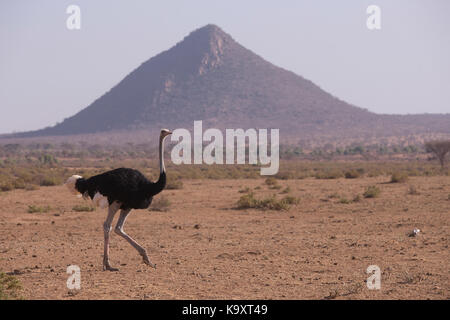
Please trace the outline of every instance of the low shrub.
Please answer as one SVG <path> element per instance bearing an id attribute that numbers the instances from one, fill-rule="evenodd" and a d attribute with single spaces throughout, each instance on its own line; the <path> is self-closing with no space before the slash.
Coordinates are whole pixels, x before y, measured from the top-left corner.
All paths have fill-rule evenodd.
<path id="1" fill-rule="evenodd" d="M 73 207 L 72 206 L 72 211 L 81 212 L 90 212 L 95 211 L 95 207 L 86 205 L 77 205 Z"/>
<path id="2" fill-rule="evenodd" d="M 317 179 L 337 179 L 342 177 L 343 175 L 343 173 L 341 171 L 337 170 L 325 170 L 327 171 L 316 172 L 314 176 Z"/>
<path id="3" fill-rule="evenodd" d="M 182 180 L 178 179 L 169 179 L 169 180 L 166 185 L 166 189 L 171 190 L 181 189 L 183 188 L 183 184 Z"/>
<path id="4" fill-rule="evenodd" d="M 266 179 L 265 182 L 266 185 L 271 186 L 277 185 L 277 181 L 274 177 L 270 177 Z"/>
<path id="5" fill-rule="evenodd" d="M 408 190 L 408 194 L 411 195 L 418 195 L 420 194 L 416 188 L 415 186 L 411 185 L 410 185 Z"/>
<path id="6" fill-rule="evenodd" d="M 289 186 L 287 187 L 280 192 L 282 194 L 286 194 L 291 192 L 291 188 Z"/>
<path id="7" fill-rule="evenodd" d="M 287 196 L 281 199 L 277 199 L 273 196 L 263 199 L 256 199 L 253 193 L 250 193 L 243 196 L 238 200 L 237 205 L 237 209 L 246 209 L 253 208 L 266 210 L 288 210 L 291 205 L 296 204 L 300 201 L 296 198 L 291 196 Z"/>
<path id="8" fill-rule="evenodd" d="M 64 182 L 63 181 L 62 177 L 60 177 L 52 175 L 46 175 L 48 176 L 44 176 L 40 177 L 39 181 L 39 185 L 42 186 L 53 186 L 60 185 Z"/>
<path id="9" fill-rule="evenodd" d="M 165 197 L 164 195 L 156 199 L 154 199 L 150 207 L 149 208 L 150 211 L 156 211 L 165 212 L 169 210 L 171 204 L 167 197 Z"/>
<path id="10" fill-rule="evenodd" d="M 39 188 L 38 186 L 31 184 L 26 184 L 25 186 L 25 190 L 27 191 L 31 191 L 38 190 Z"/>
<path id="11" fill-rule="evenodd" d="M 369 186 L 363 194 L 364 198 L 373 198 L 378 197 L 381 192 L 381 191 L 378 187 L 374 186 Z"/>
<path id="12" fill-rule="evenodd" d="M 408 175 L 404 172 L 396 172 L 392 174 L 391 178 L 390 183 L 403 183 L 407 181 L 408 179 Z"/>
<path id="13" fill-rule="evenodd" d="M 359 178 L 361 174 L 356 170 L 350 170 L 345 172 L 345 178 L 350 179 L 352 179 Z"/>
<path id="14" fill-rule="evenodd" d="M 344 204 L 349 204 L 353 201 L 351 201 L 345 198 L 340 198 L 339 203 Z"/>
<path id="15" fill-rule="evenodd" d="M 28 208 L 27 212 L 30 213 L 46 213 L 50 211 L 51 210 L 50 206 L 42 207 L 37 206 L 33 205 L 29 205 Z"/>
<path id="16" fill-rule="evenodd" d="M 11 275 L 8 275 L 2 272 L 0 272 L 0 300 L 11 300 L 22 299 L 20 293 L 22 289 L 22 287 L 18 279 Z"/>
<path id="17" fill-rule="evenodd" d="M 10 182 L 5 182 L 1 184 L 0 185 L 0 191 L 10 191 L 14 189 L 14 184 Z"/>
<path id="18" fill-rule="evenodd" d="M 248 187 L 242 189 L 241 190 L 240 188 L 239 193 L 249 193 L 250 192 L 250 188 Z"/>

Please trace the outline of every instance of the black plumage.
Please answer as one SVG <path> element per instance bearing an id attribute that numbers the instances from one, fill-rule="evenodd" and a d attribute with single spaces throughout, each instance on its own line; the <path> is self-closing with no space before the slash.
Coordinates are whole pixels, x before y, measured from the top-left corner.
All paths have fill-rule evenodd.
<path id="1" fill-rule="evenodd" d="M 153 196 L 159 193 L 164 189 L 166 182 L 166 173 L 162 172 L 157 182 L 150 182 L 142 173 L 137 170 L 128 168 L 118 168 L 86 179 L 82 178 L 78 179 L 75 184 L 75 188 L 82 194 L 87 194 L 92 200 L 97 192 L 108 199 L 109 206 L 115 201 L 121 204 L 120 208 L 125 210 L 130 209 L 145 209 L 149 207 L 152 201 Z"/>

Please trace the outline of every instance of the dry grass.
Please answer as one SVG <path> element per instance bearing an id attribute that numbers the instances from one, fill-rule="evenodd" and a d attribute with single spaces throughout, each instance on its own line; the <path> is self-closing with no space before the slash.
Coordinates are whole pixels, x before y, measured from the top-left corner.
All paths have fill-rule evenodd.
<path id="1" fill-rule="evenodd" d="M 248 194 L 241 196 L 237 203 L 237 209 L 248 209 L 252 208 L 266 210 L 289 210 L 290 206 L 293 205 L 298 204 L 299 200 L 297 198 L 290 196 L 286 196 L 278 200 L 275 195 L 270 196 L 262 199 L 255 198 L 254 194 L 250 192 Z"/>
<path id="2" fill-rule="evenodd" d="M 22 299 L 21 294 L 22 287 L 18 279 L 11 275 L 8 275 L 2 272 L 0 272 L 0 300 L 13 300 Z"/>
<path id="3" fill-rule="evenodd" d="M 151 205 L 149 208 L 150 211 L 154 211 L 165 212 L 169 211 L 171 203 L 167 197 L 163 195 L 162 195 L 153 200 Z"/>
<path id="4" fill-rule="evenodd" d="M 393 183 L 403 183 L 407 181 L 408 181 L 408 175 L 404 172 L 396 172 L 392 174 L 390 182 Z"/>
<path id="5" fill-rule="evenodd" d="M 30 213 L 46 213 L 50 211 L 51 209 L 51 207 L 49 206 L 45 206 L 29 205 L 28 208 L 27 212 Z"/>
<path id="6" fill-rule="evenodd" d="M 96 210 L 94 206 L 88 205 L 77 205 L 72 207 L 72 211 L 79 212 L 91 212 Z"/>
<path id="7" fill-rule="evenodd" d="M 364 198 L 375 198 L 379 196 L 381 192 L 381 190 L 376 186 L 375 186 L 371 185 L 373 186 L 368 186 L 363 194 Z"/>

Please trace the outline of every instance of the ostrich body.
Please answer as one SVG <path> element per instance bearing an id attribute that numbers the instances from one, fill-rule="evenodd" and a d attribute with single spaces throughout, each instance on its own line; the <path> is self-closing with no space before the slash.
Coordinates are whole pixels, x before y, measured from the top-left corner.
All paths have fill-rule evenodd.
<path id="1" fill-rule="evenodd" d="M 125 221 L 132 209 L 144 209 L 149 207 L 154 196 L 159 193 L 164 189 L 166 182 L 166 175 L 163 156 L 164 140 L 171 133 L 169 130 L 163 129 L 160 134 L 159 145 L 160 175 L 158 181 L 154 182 L 149 181 L 143 174 L 136 170 L 128 168 L 119 168 L 85 179 L 80 176 L 75 175 L 69 178 L 66 183 L 67 187 L 74 193 L 81 193 L 85 198 L 89 197 L 93 200 L 95 204 L 101 207 L 108 207 L 108 214 L 106 220 L 103 225 L 104 233 L 104 249 L 103 270 L 118 271 L 118 269 L 111 266 L 109 259 L 109 242 L 112 223 L 114 216 L 120 208 L 120 215 L 114 231 L 128 241 L 138 252 L 142 257 L 145 264 L 156 268 L 156 265 L 152 264 L 149 259 L 145 249 L 123 231 Z"/>

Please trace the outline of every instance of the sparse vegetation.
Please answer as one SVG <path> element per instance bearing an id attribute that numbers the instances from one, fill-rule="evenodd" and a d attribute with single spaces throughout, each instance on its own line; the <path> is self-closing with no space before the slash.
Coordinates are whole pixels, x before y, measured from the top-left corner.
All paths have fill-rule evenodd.
<path id="1" fill-rule="evenodd" d="M 408 192 L 406 192 L 410 195 L 418 195 L 420 194 L 415 186 L 411 185 L 410 185 L 408 189 Z"/>
<path id="2" fill-rule="evenodd" d="M 280 192 L 282 194 L 287 194 L 291 192 L 291 188 L 289 186 L 287 187 Z"/>
<path id="3" fill-rule="evenodd" d="M 249 187 L 245 187 L 245 188 L 239 190 L 238 192 L 241 193 L 249 193 L 251 191 Z"/>
<path id="4" fill-rule="evenodd" d="M 7 182 L 0 184 L 0 191 L 7 192 L 5 191 L 10 191 L 14 189 L 14 185 L 11 183 Z"/>
<path id="5" fill-rule="evenodd" d="M 345 178 L 349 179 L 353 179 L 358 178 L 360 177 L 360 173 L 356 170 L 350 170 L 346 172 L 345 173 Z"/>
<path id="6" fill-rule="evenodd" d="M 72 211 L 81 212 L 90 212 L 95 211 L 95 207 L 87 205 L 77 205 L 73 207 L 72 206 Z"/>
<path id="7" fill-rule="evenodd" d="M 271 186 L 277 185 L 277 180 L 275 178 L 271 177 L 267 178 L 266 177 L 265 183 L 266 185 Z"/>
<path id="8" fill-rule="evenodd" d="M 392 174 L 391 178 L 390 183 L 403 183 L 407 181 L 408 181 L 408 175 L 404 172 L 396 172 Z"/>
<path id="9" fill-rule="evenodd" d="M 345 198 L 340 198 L 339 203 L 344 204 L 350 204 L 352 201 Z"/>
<path id="10" fill-rule="evenodd" d="M 163 195 L 153 200 L 151 205 L 149 208 L 150 211 L 157 211 L 164 212 L 169 211 L 171 203 L 167 197 Z"/>
<path id="11" fill-rule="evenodd" d="M 25 190 L 28 191 L 32 191 L 37 190 L 40 188 L 37 186 L 32 184 L 28 184 L 25 186 Z"/>
<path id="12" fill-rule="evenodd" d="M 183 187 L 183 183 L 181 179 L 169 179 L 169 180 L 166 184 L 166 189 L 171 190 L 182 189 Z"/>
<path id="13" fill-rule="evenodd" d="M 378 187 L 374 186 L 369 186 L 363 194 L 364 198 L 374 198 L 378 197 L 381 192 L 381 191 Z"/>
<path id="14" fill-rule="evenodd" d="M 42 207 L 34 205 L 29 205 L 28 208 L 27 212 L 30 213 L 46 213 L 50 211 L 51 209 L 51 207 L 49 206 Z"/>
<path id="15" fill-rule="evenodd" d="M 342 171 L 336 170 L 324 170 L 326 171 L 322 171 L 318 172 L 314 175 L 316 179 L 337 179 L 343 177 L 343 175 Z"/>
<path id="16" fill-rule="evenodd" d="M 400 281 L 397 283 L 404 284 L 415 284 L 421 282 L 423 279 L 423 275 L 419 273 L 417 274 L 412 274 L 406 271 L 402 273 L 400 277 Z"/>
<path id="17" fill-rule="evenodd" d="M 42 186 L 54 186 L 62 184 L 62 179 L 58 177 L 54 176 L 46 176 L 41 179 L 39 185 Z"/>
<path id="18" fill-rule="evenodd" d="M 328 197 L 329 199 L 340 198 L 340 195 L 339 194 L 335 192 L 335 193 L 328 195 Z"/>
<path id="19" fill-rule="evenodd" d="M 298 203 L 299 201 L 297 198 L 290 196 L 283 197 L 282 199 L 277 199 L 275 195 L 262 199 L 256 199 L 253 193 L 249 193 L 240 197 L 237 203 L 237 209 L 246 209 L 253 208 L 267 210 L 288 210 L 290 206 Z"/>
<path id="20" fill-rule="evenodd" d="M 0 300 L 13 300 L 22 299 L 21 294 L 22 287 L 18 279 L 11 275 L 8 275 L 2 272 L 0 272 Z"/>

